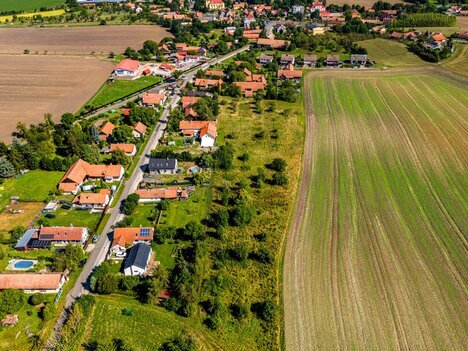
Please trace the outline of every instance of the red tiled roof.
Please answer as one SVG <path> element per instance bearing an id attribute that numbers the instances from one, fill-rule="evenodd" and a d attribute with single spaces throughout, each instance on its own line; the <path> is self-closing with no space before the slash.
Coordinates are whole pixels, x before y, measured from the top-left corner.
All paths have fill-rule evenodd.
<path id="1" fill-rule="evenodd" d="M 257 41 L 257 45 L 263 45 L 268 46 L 272 48 L 279 48 L 284 47 L 288 45 L 288 41 L 275 39 L 271 39 L 259 38 Z"/>
<path id="2" fill-rule="evenodd" d="M 133 128 L 136 131 L 141 134 L 145 134 L 147 129 L 146 125 L 142 124 L 144 123 L 138 122 L 137 122 Z"/>
<path id="3" fill-rule="evenodd" d="M 86 204 L 99 204 L 104 205 L 107 203 L 108 199 L 108 195 L 104 193 L 80 193 L 82 194 L 76 196 L 73 201 L 73 203 Z"/>
<path id="4" fill-rule="evenodd" d="M 301 78 L 302 76 L 302 71 L 286 70 L 278 70 L 277 75 L 278 79 L 283 78 L 290 79 Z"/>
<path id="5" fill-rule="evenodd" d="M 157 93 L 147 92 L 143 95 L 142 100 L 143 104 L 149 104 L 156 105 L 160 104 L 164 101 L 165 97 L 165 95 L 161 93 Z"/>
<path id="6" fill-rule="evenodd" d="M 196 103 L 200 98 L 200 97 L 183 96 L 181 99 L 182 107 L 184 109 Z"/>
<path id="7" fill-rule="evenodd" d="M 205 127 L 209 124 L 216 126 L 216 122 L 212 121 L 180 121 L 179 124 L 179 129 L 183 131 L 193 130 L 194 131 L 198 131 Z"/>
<path id="8" fill-rule="evenodd" d="M 209 135 L 214 138 L 216 138 L 217 134 L 217 132 L 216 125 L 213 123 L 207 123 L 200 131 L 200 137 L 202 137 L 205 135 Z"/>
<path id="9" fill-rule="evenodd" d="M 83 233 L 85 228 L 81 227 L 41 227 L 38 231 L 38 238 L 41 240 L 64 241 L 79 241 L 83 240 Z"/>
<path id="10" fill-rule="evenodd" d="M 217 70 L 208 70 L 205 72 L 206 76 L 210 76 L 221 77 L 223 76 L 223 71 Z"/>
<path id="11" fill-rule="evenodd" d="M 113 241 L 111 247 L 118 245 L 124 247 L 128 245 L 132 245 L 136 241 L 152 241 L 153 236 L 154 232 L 154 227 L 131 227 L 129 228 L 115 228 L 113 235 Z M 149 236 L 141 236 L 142 229 L 149 229 Z"/>
<path id="12" fill-rule="evenodd" d="M 115 144 L 111 144 L 110 147 L 110 152 L 112 152 L 116 150 L 121 150 L 125 152 L 126 153 L 133 153 L 135 150 L 135 145 L 131 143 L 117 143 Z"/>
<path id="13" fill-rule="evenodd" d="M 176 199 L 178 196 L 178 192 L 177 188 L 169 188 L 167 189 L 140 189 L 135 191 L 135 194 L 138 194 L 140 197 L 140 199 Z"/>
<path id="14" fill-rule="evenodd" d="M 195 81 L 195 86 L 208 87 L 213 86 L 211 87 L 216 87 L 220 86 L 223 82 L 221 79 L 207 79 L 197 78 Z"/>
<path id="15" fill-rule="evenodd" d="M 0 290 L 9 289 L 37 290 L 56 290 L 60 285 L 62 278 L 62 273 L 4 273 L 0 275 Z"/>
<path id="16" fill-rule="evenodd" d="M 124 59 L 116 66 L 114 70 L 120 69 L 129 71 L 134 72 L 137 70 L 140 64 L 140 62 L 135 60 L 129 59 Z"/>
<path id="17" fill-rule="evenodd" d="M 109 136 L 116 127 L 115 125 L 110 122 L 106 122 L 101 128 L 100 130 L 100 134 L 103 134 Z"/>

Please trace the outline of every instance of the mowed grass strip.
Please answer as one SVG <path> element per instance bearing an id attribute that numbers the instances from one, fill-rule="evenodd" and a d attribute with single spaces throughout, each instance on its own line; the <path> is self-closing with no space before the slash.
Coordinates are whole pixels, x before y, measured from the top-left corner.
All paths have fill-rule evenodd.
<path id="1" fill-rule="evenodd" d="M 313 169 L 307 196 L 307 209 L 303 212 L 302 227 L 293 237 L 299 244 L 286 254 L 285 289 L 286 346 L 292 349 L 307 345 L 312 349 L 413 349 L 438 350 L 442 349 L 463 350 L 466 342 L 466 279 L 467 267 L 464 230 L 467 226 L 466 141 L 468 128 L 466 121 L 468 101 L 466 85 L 432 74 L 406 72 L 400 75 L 363 74 L 344 78 L 309 75 L 306 85 L 309 97 L 306 104 L 315 117 L 315 124 L 309 135 L 312 140 Z M 292 289 L 302 287 L 299 293 Z"/>
<path id="2" fill-rule="evenodd" d="M 90 101 L 88 104 L 89 105 L 94 108 L 100 107 L 143 89 L 164 80 L 160 77 L 152 76 L 146 76 L 135 80 L 117 80 L 111 83 L 106 83 Z"/>

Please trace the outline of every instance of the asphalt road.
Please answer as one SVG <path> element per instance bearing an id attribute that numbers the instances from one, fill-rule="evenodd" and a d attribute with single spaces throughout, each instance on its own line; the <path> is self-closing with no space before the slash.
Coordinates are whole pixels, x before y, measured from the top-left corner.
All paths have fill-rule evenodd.
<path id="1" fill-rule="evenodd" d="M 179 94 L 174 94 L 170 99 L 165 108 L 142 154 L 135 170 L 129 179 L 125 180 L 123 184 L 124 188 L 120 196 L 116 205 L 108 210 L 109 218 L 94 248 L 91 252 L 85 265 L 73 288 L 66 297 L 65 308 L 56 323 L 53 338 L 55 338 L 58 330 L 65 320 L 68 308 L 83 294 L 88 293 L 90 276 L 94 269 L 104 261 L 110 248 L 112 235 L 113 225 L 123 219 L 124 215 L 121 211 L 123 203 L 129 194 L 135 190 L 143 178 L 143 171 L 144 167 L 148 162 L 151 151 L 156 147 L 165 130 L 170 112 L 172 108 L 176 107 L 180 99 Z M 236 55 L 241 52 L 248 50 L 251 46 L 246 46 L 221 57 L 212 60 L 203 64 L 195 70 L 185 74 L 185 77 L 181 85 L 182 88 L 193 78 L 200 69 L 204 70 L 211 66 L 215 65 Z M 106 108 L 106 111 L 122 106 L 123 101 Z"/>

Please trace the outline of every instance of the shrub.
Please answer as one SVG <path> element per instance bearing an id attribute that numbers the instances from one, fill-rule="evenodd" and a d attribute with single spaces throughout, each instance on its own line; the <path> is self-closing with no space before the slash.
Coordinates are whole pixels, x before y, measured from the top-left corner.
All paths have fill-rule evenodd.
<path id="1" fill-rule="evenodd" d="M 248 206 L 244 204 L 240 204 L 232 210 L 231 215 L 231 220 L 233 225 L 238 226 L 244 226 L 250 224 L 254 216 L 254 211 Z"/>
<path id="2" fill-rule="evenodd" d="M 41 313 L 41 318 L 43 321 L 47 321 L 53 318 L 57 312 L 56 307 L 54 303 L 48 303 L 42 308 Z"/>
<path id="3" fill-rule="evenodd" d="M 193 337 L 186 332 L 182 332 L 180 335 L 165 341 L 159 349 L 159 351 L 195 351 L 197 347 L 196 343 Z"/>
<path id="4" fill-rule="evenodd" d="M 232 316 L 238 320 L 240 320 L 245 319 L 248 315 L 248 311 L 249 313 L 247 306 L 240 304 L 231 304 L 230 309 Z"/>
<path id="5" fill-rule="evenodd" d="M 284 172 L 275 172 L 273 175 L 271 182 L 271 184 L 276 185 L 282 186 L 287 185 L 288 181 L 288 179 Z"/>
<path id="6" fill-rule="evenodd" d="M 39 293 L 37 293 L 29 297 L 29 303 L 34 306 L 38 305 L 44 302 L 45 300 L 44 295 Z"/>
<path id="7" fill-rule="evenodd" d="M 258 317 L 267 322 L 271 323 L 276 317 L 277 311 L 277 307 L 276 305 L 273 301 L 269 300 L 265 300 L 267 301 L 257 303 L 253 305 L 252 306 L 252 310 Z"/>
<path id="8" fill-rule="evenodd" d="M 267 168 L 280 172 L 284 171 L 286 167 L 287 164 L 285 160 L 281 158 L 274 158 L 271 163 L 267 165 Z"/>
<path id="9" fill-rule="evenodd" d="M 138 194 L 130 194 L 125 201 L 123 209 L 123 212 L 127 215 L 131 215 L 134 211 L 138 204 L 140 198 Z"/>
<path id="10" fill-rule="evenodd" d="M 122 310 L 122 314 L 125 316 L 131 316 L 133 313 L 132 309 L 130 307 L 126 307 Z"/>

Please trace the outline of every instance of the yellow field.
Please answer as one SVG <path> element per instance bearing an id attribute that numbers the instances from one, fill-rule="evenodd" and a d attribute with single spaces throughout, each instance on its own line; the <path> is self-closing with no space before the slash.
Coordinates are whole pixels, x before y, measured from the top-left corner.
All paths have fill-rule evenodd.
<path id="1" fill-rule="evenodd" d="M 37 12 L 20 14 L 16 15 L 19 18 L 28 18 L 32 17 L 36 15 L 40 15 L 44 17 L 49 17 L 58 16 L 63 14 L 66 12 L 62 9 L 58 9 L 60 10 L 54 10 L 41 12 Z M 0 22 L 10 21 L 13 19 L 13 15 L 9 15 L 5 16 L 0 16 Z"/>

